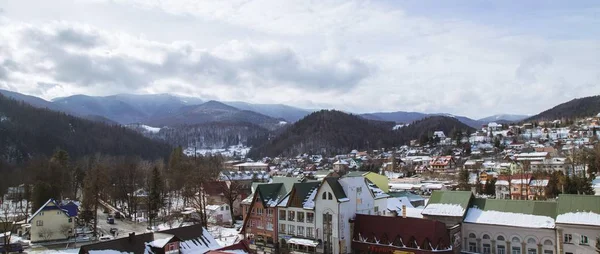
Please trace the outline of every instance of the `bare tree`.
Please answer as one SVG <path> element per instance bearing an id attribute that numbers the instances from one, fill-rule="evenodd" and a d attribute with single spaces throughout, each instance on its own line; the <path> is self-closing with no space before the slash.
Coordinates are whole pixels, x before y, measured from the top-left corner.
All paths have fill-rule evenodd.
<path id="1" fill-rule="evenodd" d="M 97 232 L 97 214 L 101 197 L 105 188 L 109 184 L 107 183 L 108 179 L 107 172 L 104 162 L 100 156 L 96 156 L 93 163 L 92 167 L 87 171 L 84 180 L 84 198 L 83 202 L 86 209 L 91 209 L 94 214 L 94 226 L 93 224 L 94 232 L 95 236 Z"/>
<path id="2" fill-rule="evenodd" d="M 72 226 L 68 224 L 62 224 L 61 226 L 60 224 L 59 232 L 67 238 L 67 239 L 71 237 L 73 232 L 72 230 L 73 230 Z"/>
<path id="3" fill-rule="evenodd" d="M 54 235 L 54 231 L 48 228 L 42 228 L 39 232 L 39 236 L 45 240 L 46 241 L 50 240 L 53 235 Z"/>
<path id="4" fill-rule="evenodd" d="M 9 202 L 5 202 L 5 203 L 1 205 L 0 212 L 0 234 L 8 233 L 4 237 L 3 245 L 9 245 L 11 238 L 11 233 L 15 228 L 15 224 L 14 222 L 18 220 L 17 211 L 17 206 L 15 205 L 11 206 Z"/>
<path id="5" fill-rule="evenodd" d="M 232 225 L 236 224 L 235 223 L 234 209 L 233 209 L 235 201 L 240 197 L 243 191 L 243 185 L 238 182 L 240 181 L 232 181 L 229 175 L 230 174 L 222 174 L 226 176 L 228 180 L 225 183 L 225 185 L 219 185 L 222 192 L 229 206 L 230 213 L 231 219 L 232 217 L 231 224 Z"/>

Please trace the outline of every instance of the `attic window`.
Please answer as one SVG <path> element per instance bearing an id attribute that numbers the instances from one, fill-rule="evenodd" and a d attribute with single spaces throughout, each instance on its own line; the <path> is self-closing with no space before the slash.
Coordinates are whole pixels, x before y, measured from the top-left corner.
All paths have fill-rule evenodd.
<path id="1" fill-rule="evenodd" d="M 322 197 L 323 200 L 327 199 L 327 195 L 326 197 L 327 193 L 325 192 L 323 192 Z"/>
<path id="2" fill-rule="evenodd" d="M 329 191 L 327 194 L 328 194 L 328 200 L 332 200 L 333 198 L 332 199 L 332 195 Z"/>

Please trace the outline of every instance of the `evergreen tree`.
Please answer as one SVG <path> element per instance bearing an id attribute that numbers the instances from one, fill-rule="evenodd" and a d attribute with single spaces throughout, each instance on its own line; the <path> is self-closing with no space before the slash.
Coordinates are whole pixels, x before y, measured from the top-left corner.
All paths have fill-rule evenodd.
<path id="1" fill-rule="evenodd" d="M 149 186 L 148 205 L 149 218 L 149 222 L 150 226 L 153 226 L 153 222 L 158 215 L 159 210 L 163 207 L 164 203 L 162 197 L 163 190 L 164 186 L 162 177 L 159 171 L 158 167 L 154 166 L 152 170 Z"/>
<path id="2" fill-rule="evenodd" d="M 547 188 L 546 189 L 546 197 L 551 198 L 556 198 L 560 193 L 560 180 L 559 171 L 554 171 L 550 176 Z"/>
<path id="3" fill-rule="evenodd" d="M 463 169 L 459 171 L 458 180 L 458 189 L 464 191 L 469 191 L 471 186 L 470 187 L 469 180 L 469 171 L 465 169 Z"/>
<path id="4" fill-rule="evenodd" d="M 492 178 L 492 180 L 488 181 L 487 180 L 484 188 L 484 192 L 486 195 L 493 196 L 495 195 L 495 185 L 497 180 L 496 178 Z"/>

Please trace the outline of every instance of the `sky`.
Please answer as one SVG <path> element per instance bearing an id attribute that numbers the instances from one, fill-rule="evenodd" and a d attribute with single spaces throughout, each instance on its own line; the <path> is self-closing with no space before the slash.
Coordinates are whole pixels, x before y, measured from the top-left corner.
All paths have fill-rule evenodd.
<path id="1" fill-rule="evenodd" d="M 402 0 L 370 1 L 348 0 L 331 1 L 327 0 L 196 0 L 6 0 L 0 2 L 0 88 L 49 99 L 77 94 L 104 96 L 121 93 L 145 94 L 166 93 L 226 101 L 244 101 L 252 103 L 280 103 L 309 109 L 332 108 L 358 113 L 389 111 L 443 112 L 478 118 L 500 113 L 519 114 L 534 114 L 571 99 L 600 94 L 600 2 L 596 0 L 584 1 L 500 1 L 480 0 L 466 1 Z"/>

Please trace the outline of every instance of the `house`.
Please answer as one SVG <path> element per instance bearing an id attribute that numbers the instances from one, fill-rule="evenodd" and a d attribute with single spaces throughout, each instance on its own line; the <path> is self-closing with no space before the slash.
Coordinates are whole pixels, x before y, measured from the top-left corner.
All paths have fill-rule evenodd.
<path id="1" fill-rule="evenodd" d="M 278 211 L 277 206 L 288 194 L 292 190 L 294 183 L 298 183 L 298 179 L 289 177 L 277 177 L 273 179 L 273 183 L 256 185 L 255 189 L 252 195 L 242 201 L 244 223 L 241 231 L 245 239 L 249 241 L 250 247 L 253 251 L 269 252 L 273 253 L 278 251 L 279 247 L 277 235 L 278 226 L 277 221 L 277 216 Z"/>
<path id="2" fill-rule="evenodd" d="M 425 205 L 425 200 L 423 197 L 412 192 L 407 190 L 402 191 L 394 192 L 389 192 L 388 195 L 395 198 L 404 198 L 408 199 L 408 200 L 413 207 L 424 207 Z"/>
<path id="3" fill-rule="evenodd" d="M 208 184 L 204 185 L 203 190 L 206 198 L 207 204 L 212 205 L 221 205 L 225 204 L 229 205 L 229 197 L 226 196 L 230 194 L 232 195 L 237 194 L 237 197 L 231 197 L 235 199 L 232 205 L 233 209 L 233 216 L 241 216 L 242 212 L 241 201 L 248 197 L 251 193 L 252 180 L 235 180 L 233 181 L 213 181 Z"/>
<path id="4" fill-rule="evenodd" d="M 60 240 L 64 240 L 70 238 L 73 234 L 75 226 L 75 219 L 76 214 L 70 214 L 68 209 L 63 209 L 60 205 L 60 203 L 50 198 L 46 203 L 39 208 L 26 222 L 31 225 L 30 232 L 30 238 L 31 242 L 53 241 Z"/>
<path id="5" fill-rule="evenodd" d="M 278 236 L 281 249 L 285 251 L 292 251 L 295 253 L 315 253 L 319 243 L 316 239 L 316 222 L 314 208 L 315 210 L 315 199 L 320 182 L 307 182 L 305 183 L 295 183 L 290 193 L 278 205 Z"/>
<path id="6" fill-rule="evenodd" d="M 561 194 L 558 198 L 557 206 L 556 229 L 559 241 L 557 253 L 588 254 L 596 254 L 597 238 L 600 234 L 600 196 L 582 195 L 571 195 Z"/>
<path id="7" fill-rule="evenodd" d="M 438 156 L 432 158 L 429 164 L 429 168 L 434 171 L 438 172 L 442 172 L 453 171 L 456 169 L 456 162 L 452 156 Z"/>
<path id="8" fill-rule="evenodd" d="M 209 222 L 212 223 L 220 225 L 227 224 L 231 224 L 232 222 L 231 212 L 230 211 L 229 206 L 226 202 L 218 205 L 207 205 L 206 207 L 207 217 Z"/>
<path id="9" fill-rule="evenodd" d="M 200 225 L 193 225 L 191 226 L 176 228 L 158 232 L 141 234 L 130 233 L 128 237 L 81 246 L 78 254 L 105 253 L 134 253 L 157 254 L 163 254 L 176 253 L 189 254 L 196 253 L 201 254 L 222 248 L 210 233 Z"/>
<path id="10" fill-rule="evenodd" d="M 352 243 L 352 253 L 413 253 L 417 254 L 432 253 L 448 254 L 453 253 L 452 242 L 448 231 L 443 223 L 437 221 L 415 218 L 392 217 L 358 214 L 350 223 L 353 228 Z"/>
<path id="11" fill-rule="evenodd" d="M 445 224 L 449 232 L 448 233 L 452 238 L 453 245 L 452 247 L 456 254 L 462 248 L 461 243 L 462 245 L 461 225 L 470 203 L 473 197 L 473 193 L 469 191 L 434 191 L 431 196 L 427 205 L 422 212 L 423 217 L 426 219 L 436 220 Z"/>
<path id="12" fill-rule="evenodd" d="M 385 193 L 389 192 L 389 180 L 386 176 L 372 172 L 352 171 L 354 172 L 350 172 L 345 176 L 354 177 L 361 176 L 367 179 L 372 183 L 374 184 Z"/>
<path id="13" fill-rule="evenodd" d="M 446 137 L 445 133 L 442 131 L 434 131 L 433 136 L 434 137 L 436 137 L 440 139 L 440 140 L 444 140 Z"/>
<path id="14" fill-rule="evenodd" d="M 343 160 L 339 160 L 334 163 L 333 164 L 333 170 L 336 172 L 346 172 L 349 167 L 349 163 Z"/>
<path id="15" fill-rule="evenodd" d="M 236 164 L 232 167 L 236 168 L 239 171 L 268 171 L 268 164 L 261 162 L 246 162 L 244 163 Z"/>

